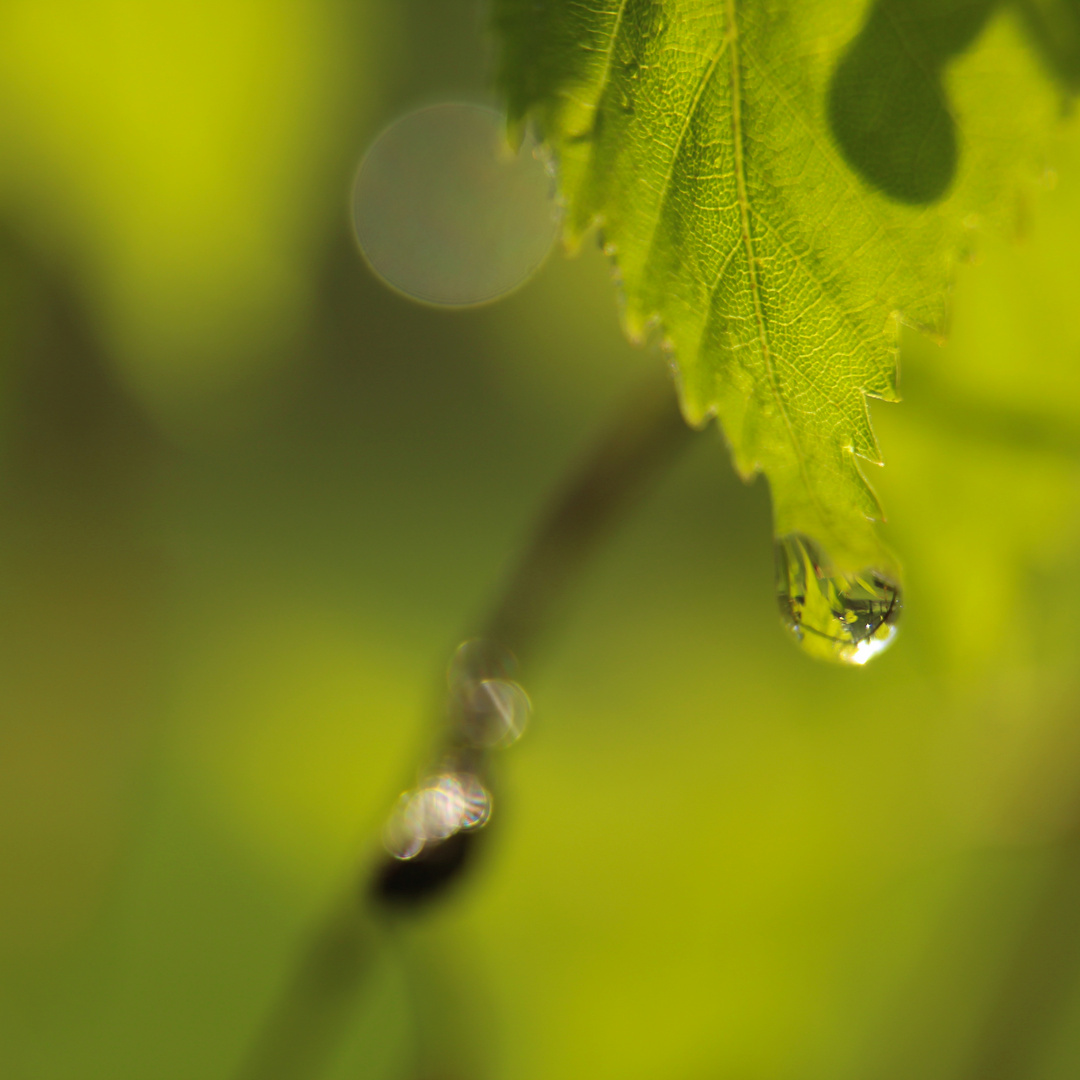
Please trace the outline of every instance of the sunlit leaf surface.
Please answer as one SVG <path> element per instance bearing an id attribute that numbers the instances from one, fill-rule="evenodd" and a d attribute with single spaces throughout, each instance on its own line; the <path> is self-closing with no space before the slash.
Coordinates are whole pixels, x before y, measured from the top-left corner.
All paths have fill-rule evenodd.
<path id="1" fill-rule="evenodd" d="M 804 532 L 823 544 L 837 566 L 889 563 L 868 521 L 881 513 L 862 470 L 882 458 L 868 416 L 867 397 L 896 400 L 896 338 L 901 322 L 939 333 L 945 329 L 947 290 L 954 263 L 985 213 L 1001 216 L 1022 178 L 1038 175 L 1042 138 L 1053 126 L 1061 92 L 1043 72 L 1025 25 L 1013 11 L 988 0 L 818 0 L 812 3 L 781 0 L 606 0 L 537 4 L 527 0 L 497 0 L 496 19 L 504 44 L 502 76 L 513 118 L 534 116 L 558 153 L 568 208 L 567 238 L 573 245 L 596 223 L 618 270 L 630 337 L 642 339 L 656 322 L 676 358 L 685 413 L 692 424 L 718 415 L 741 472 L 765 471 L 772 488 L 776 533 Z"/>
<path id="2" fill-rule="evenodd" d="M 328 72 L 342 53 L 379 91 L 364 127 L 341 118 L 361 102 L 350 89 L 322 119 L 278 130 L 287 160 L 337 172 L 293 203 L 277 185 L 254 193 L 243 229 L 230 211 L 252 170 L 248 139 L 217 141 L 171 113 L 158 129 L 141 74 L 147 69 L 179 101 L 263 132 L 281 100 L 281 52 L 258 41 L 280 23 L 257 0 L 188 4 L 189 31 L 164 18 L 153 49 L 125 16 L 184 7 L 119 1 L 6 4 L 5 12 L 59 19 L 79 62 L 60 63 L 48 33 L 3 38 L 5 80 L 34 90 L 10 94 L 0 122 L 64 150 L 45 171 L 27 142 L 9 144 L 2 170 L 37 203 L 10 203 L 0 250 L 0 1074 L 5 1080 L 187 1080 L 232 1077 L 314 927 L 345 891 L 430 741 L 444 666 L 539 509 L 621 396 L 657 363 L 619 334 L 606 265 L 598 250 L 549 261 L 528 287 L 494 306 L 452 313 L 422 307 L 387 292 L 350 247 L 345 202 L 355 164 L 378 131 L 419 103 L 490 99 L 475 0 L 360 0 L 331 8 L 378 18 L 367 32 L 275 37 Z M 415 920 L 392 926 L 326 1080 L 1075 1080 L 1080 1073 L 1080 160 L 1056 145 L 1038 200 L 998 199 L 1001 229 L 982 215 L 966 232 L 979 256 L 956 266 L 947 345 L 905 330 L 900 341 L 904 405 L 870 404 L 887 468 L 876 473 L 892 543 L 904 554 L 906 603 L 900 646 L 859 672 L 801 662 L 779 634 L 763 483 L 743 485 L 706 436 L 612 538 L 582 579 L 549 648 L 522 676 L 536 715 L 519 744 L 506 753 L 486 852 L 459 892 Z M 221 426 L 177 443 L 145 396 L 132 400 L 124 342 L 140 340 L 140 370 L 173 361 L 180 298 L 207 294 L 288 235 L 263 201 L 278 198 L 297 222 L 337 220 L 316 250 L 316 303 L 278 395 L 255 411 L 248 392 L 221 401 Z M 999 7 L 972 48 L 945 66 L 946 84 L 977 64 L 988 96 L 1001 95 L 993 58 L 1043 57 L 1018 48 L 1014 10 L 1061 50 L 1063 2 Z M 117 303 L 93 284 L 117 252 L 154 259 L 139 282 L 148 304 Z M 163 189 L 128 162 L 167 164 L 159 149 L 180 138 L 221 149 L 220 169 L 199 157 Z M 229 363 L 261 346 L 275 321 L 236 323 L 236 340 L 210 333 L 217 310 L 182 301 Z M 119 11 L 109 24 L 132 51 L 123 65 L 69 13 Z M 180 290 L 176 243 L 209 245 L 199 294 Z M 250 13 L 250 27 L 230 37 L 212 91 L 193 39 L 210 48 Z M 971 133 L 956 143 L 958 176 L 976 147 Z M 167 217 L 175 192 L 207 206 Z M 159 384 L 170 411 L 189 383 Z M 54 225 L 87 255 L 63 256 Z"/>

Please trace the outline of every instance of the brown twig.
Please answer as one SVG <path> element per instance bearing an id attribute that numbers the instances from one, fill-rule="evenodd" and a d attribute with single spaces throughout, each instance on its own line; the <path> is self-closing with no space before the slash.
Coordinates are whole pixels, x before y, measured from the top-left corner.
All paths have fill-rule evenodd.
<path id="1" fill-rule="evenodd" d="M 680 416 L 670 379 L 657 375 L 631 395 L 553 499 L 478 634 L 491 652 L 530 660 L 543 633 L 550 628 L 587 561 L 624 514 L 695 435 Z M 371 965 L 380 937 L 397 912 L 442 894 L 444 887 L 461 876 L 481 833 L 461 831 L 424 848 L 416 858 L 400 860 L 384 854 L 362 869 L 359 890 L 338 907 L 316 932 L 242 1070 L 242 1080 L 316 1080 L 329 1061 L 348 1022 L 350 1006 Z M 459 735 L 453 728 L 442 733 L 444 742 L 475 759 L 480 751 L 462 750 Z"/>

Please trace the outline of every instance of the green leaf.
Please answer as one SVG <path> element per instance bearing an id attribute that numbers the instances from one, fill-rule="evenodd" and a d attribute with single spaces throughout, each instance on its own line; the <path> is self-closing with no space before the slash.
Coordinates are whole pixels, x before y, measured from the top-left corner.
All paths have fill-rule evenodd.
<path id="1" fill-rule="evenodd" d="M 566 207 L 565 240 L 572 247 L 597 224 L 621 282 L 626 332 L 640 341 L 656 326 L 675 357 L 684 415 L 697 426 L 718 415 L 741 473 L 765 472 L 772 490 L 776 534 L 804 533 L 819 541 L 842 571 L 873 565 L 896 573 L 896 565 L 871 523 L 883 515 L 862 468 L 882 461 L 869 418 L 867 397 L 897 401 L 896 350 L 901 323 L 941 335 L 946 330 L 948 289 L 956 259 L 967 255 L 988 218 L 1011 224 L 1044 166 L 1044 147 L 1061 113 L 1061 90 L 1047 73 L 1067 76 L 1076 69 L 1068 41 L 1046 26 L 1078 24 L 1069 4 L 1031 1 L 1021 11 L 986 0 L 710 0 L 495 0 L 495 21 L 503 41 L 502 83 L 512 122 L 535 118 L 557 155 Z"/>

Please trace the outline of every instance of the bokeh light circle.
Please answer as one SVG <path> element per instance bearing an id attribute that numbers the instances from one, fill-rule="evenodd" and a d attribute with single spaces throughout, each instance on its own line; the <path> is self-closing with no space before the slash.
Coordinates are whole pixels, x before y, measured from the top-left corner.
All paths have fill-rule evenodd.
<path id="1" fill-rule="evenodd" d="M 558 232 L 558 212 L 552 170 L 534 140 L 527 136 L 516 153 L 508 144 L 504 117 L 493 109 L 475 104 L 447 103 L 422 108 L 397 119 L 371 144 L 358 171 L 352 192 L 352 219 L 360 249 L 375 273 L 393 288 L 415 300 L 441 306 L 470 306 L 496 299 L 523 283 L 544 262 Z"/>

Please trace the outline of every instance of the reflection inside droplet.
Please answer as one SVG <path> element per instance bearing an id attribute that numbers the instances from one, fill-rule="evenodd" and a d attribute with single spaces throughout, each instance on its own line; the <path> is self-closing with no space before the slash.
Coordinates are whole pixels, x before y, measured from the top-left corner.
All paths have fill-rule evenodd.
<path id="1" fill-rule="evenodd" d="M 492 109 L 472 104 L 449 103 L 422 108 L 397 120 L 376 139 L 361 162 L 352 194 L 352 215 L 358 243 L 373 270 L 391 286 L 415 299 L 437 305 L 468 306 L 495 299 L 520 285 L 541 265 L 557 234 L 558 218 L 550 160 L 529 136 L 516 153 L 508 147 L 504 117 Z"/>
<path id="2" fill-rule="evenodd" d="M 900 589 L 882 573 L 871 568 L 852 575 L 835 572 L 821 549 L 810 539 L 799 534 L 789 534 L 776 541 L 777 592 L 782 621 L 804 650 L 814 656 L 850 664 L 862 665 L 889 646 L 894 638 L 902 605 Z"/>
<path id="3" fill-rule="evenodd" d="M 475 775 L 464 773 L 444 773 L 429 777 L 418 787 L 402 795 L 387 827 L 384 838 L 387 849 L 394 857 L 404 860 L 414 858 L 428 843 L 442 841 L 459 832 L 480 828 L 487 822 L 491 812 L 491 796 Z"/>

